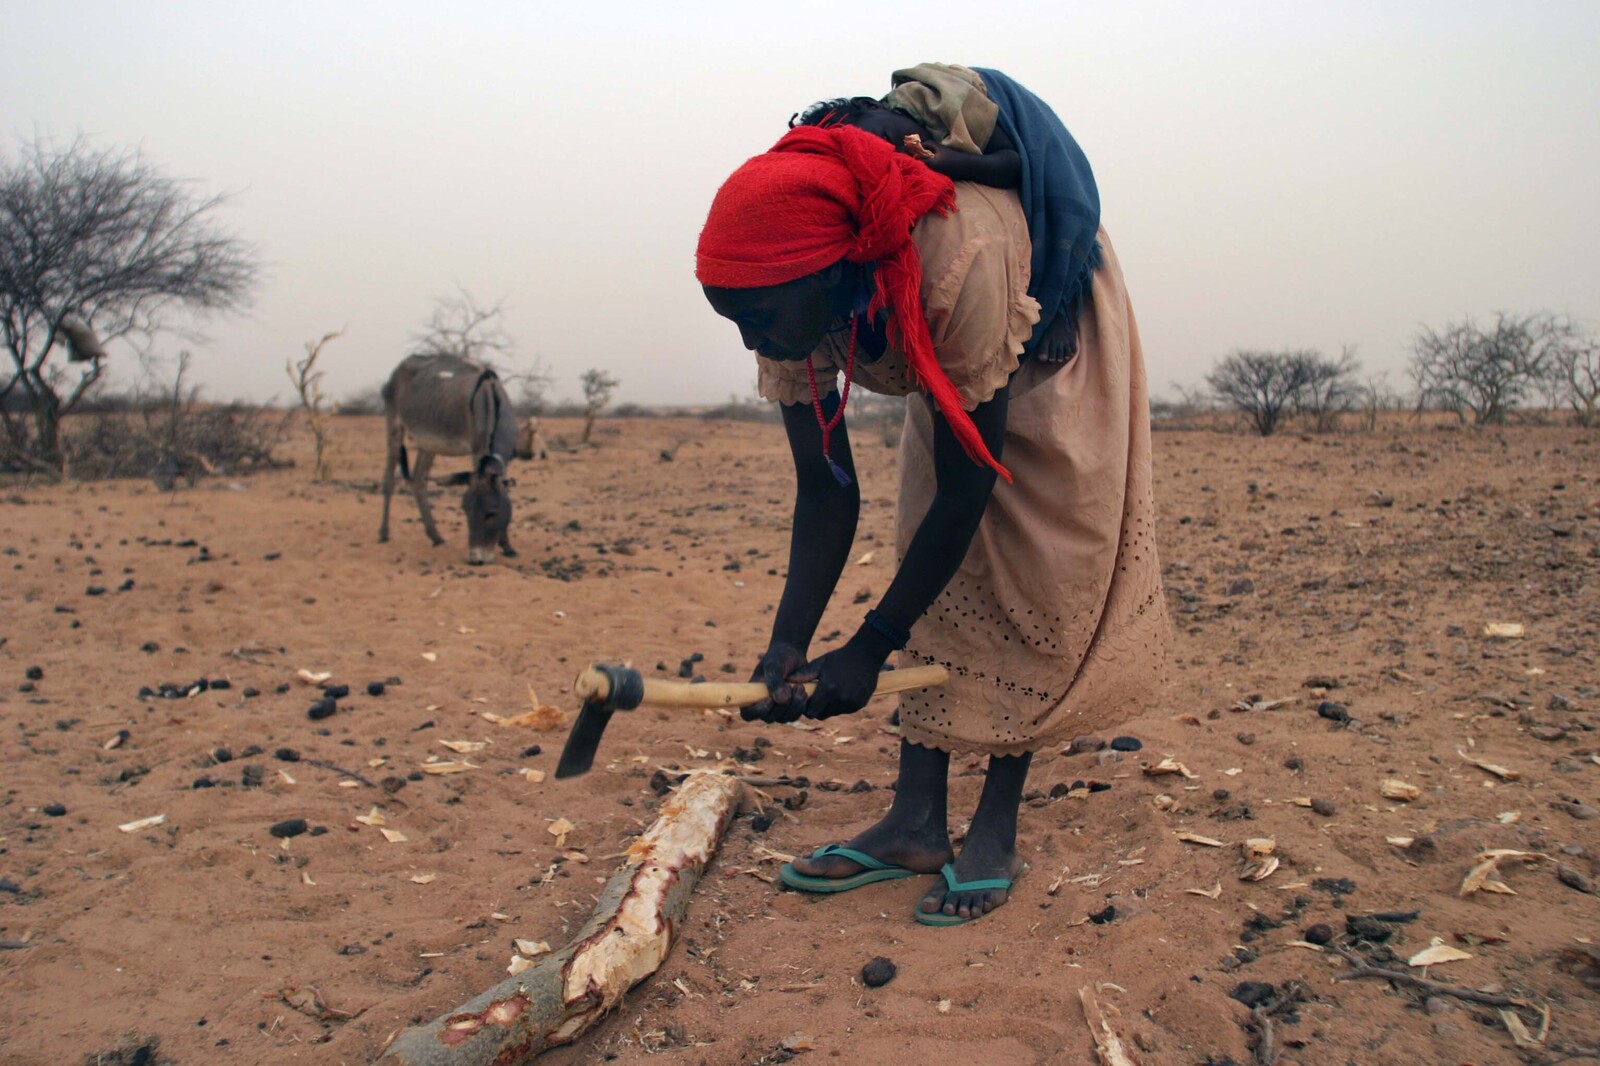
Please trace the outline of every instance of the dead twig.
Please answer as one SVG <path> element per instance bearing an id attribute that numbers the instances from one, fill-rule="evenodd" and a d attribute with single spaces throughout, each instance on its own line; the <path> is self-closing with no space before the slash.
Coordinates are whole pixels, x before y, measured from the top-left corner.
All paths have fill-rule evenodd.
<path id="1" fill-rule="evenodd" d="M 301 759 L 305 764 L 328 770 L 357 781 L 369 787 L 379 787 L 372 781 L 361 774 L 344 768 L 325 760 L 317 759 Z"/>
<path id="2" fill-rule="evenodd" d="M 1521 1007 L 1533 1010 L 1539 1009 L 1528 1001 L 1499 994 L 1483 992 L 1463 986 L 1446 984 L 1399 971 L 1375 967 L 1348 950 L 1336 945 L 1330 946 L 1352 966 L 1351 970 L 1335 976 L 1334 981 L 1342 981 L 1366 978 L 1378 978 L 1406 985 L 1433 994 L 1450 996 L 1464 1001 L 1497 1007 Z"/>
<path id="3" fill-rule="evenodd" d="M 1256 1034 L 1256 1039 L 1252 1049 L 1256 1063 L 1260 1066 L 1275 1066 L 1277 1059 L 1274 1047 L 1274 1032 L 1269 1011 L 1260 1005 L 1252 1009 L 1252 1016 Z"/>

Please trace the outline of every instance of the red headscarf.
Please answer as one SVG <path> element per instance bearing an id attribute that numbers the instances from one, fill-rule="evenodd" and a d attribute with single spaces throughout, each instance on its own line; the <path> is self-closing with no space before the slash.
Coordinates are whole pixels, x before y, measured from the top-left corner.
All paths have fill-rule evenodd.
<path id="1" fill-rule="evenodd" d="M 936 360 L 921 302 L 922 263 L 910 229 L 929 212 L 945 215 L 956 208 L 953 181 L 894 149 L 888 142 L 854 127 L 800 127 L 790 130 L 769 152 L 746 161 L 719 189 L 698 243 L 696 278 L 704 285 L 729 288 L 758 288 L 778 285 L 822 270 L 840 260 L 875 264 L 875 290 L 868 308 L 869 317 L 888 307 L 890 339 L 905 353 L 914 382 L 930 394 L 966 452 L 976 462 L 991 466 L 1009 483 L 1011 474 L 993 458 L 960 402 L 958 393 Z"/>

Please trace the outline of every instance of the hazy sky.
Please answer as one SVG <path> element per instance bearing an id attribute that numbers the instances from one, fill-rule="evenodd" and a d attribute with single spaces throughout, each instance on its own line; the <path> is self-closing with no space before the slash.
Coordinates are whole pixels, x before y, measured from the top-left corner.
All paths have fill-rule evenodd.
<path id="1" fill-rule="evenodd" d="M 1153 388 L 1198 380 L 1216 356 L 1234 347 L 1358 346 L 1365 365 L 1401 383 L 1408 340 L 1419 323 L 1541 307 L 1600 319 L 1600 2 L 1146 3 L 713 3 L 119 2 L 0 0 L 0 127 L 10 157 L 18 134 L 138 146 L 171 173 L 233 196 L 221 217 L 261 249 L 268 273 L 248 318 L 211 322 L 195 371 L 213 398 L 287 396 L 283 365 L 310 337 L 349 324 L 325 356 L 330 394 L 347 395 L 381 383 L 437 297 L 463 286 L 487 302 L 503 296 L 518 349 L 556 374 L 556 395 L 576 396 L 579 372 L 597 366 L 622 378 L 618 401 L 689 404 L 750 395 L 755 370 L 734 329 L 710 312 L 693 278 L 694 242 L 717 184 L 742 160 L 771 146 L 791 113 L 818 97 L 885 92 L 890 70 L 929 59 L 1001 68 L 1053 104 L 1088 153 L 1140 322 Z"/>

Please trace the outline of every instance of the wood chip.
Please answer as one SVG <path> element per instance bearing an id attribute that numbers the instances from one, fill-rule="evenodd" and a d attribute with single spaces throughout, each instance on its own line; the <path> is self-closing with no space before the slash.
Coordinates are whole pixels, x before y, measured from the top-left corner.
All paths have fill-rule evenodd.
<path id="1" fill-rule="evenodd" d="M 1191 843 L 1211 847 L 1225 847 L 1225 842 L 1197 834 L 1185 831 L 1176 832 L 1176 837 L 1180 842 Z"/>
<path id="2" fill-rule="evenodd" d="M 1222 887 L 1219 880 L 1212 888 L 1208 889 L 1189 888 L 1184 890 L 1186 893 L 1204 897 L 1215 900 L 1221 897 Z"/>
<path id="3" fill-rule="evenodd" d="M 488 742 L 484 741 L 450 740 L 439 740 L 440 744 L 458 754 L 470 754 L 482 751 L 488 746 Z"/>
<path id="4" fill-rule="evenodd" d="M 375 806 L 370 809 L 368 814 L 354 817 L 356 822 L 373 827 L 380 827 L 388 824 L 385 815 Z"/>
<path id="5" fill-rule="evenodd" d="M 482 712 L 481 717 L 494 724 L 506 727 L 528 728 L 537 731 L 554 731 L 563 728 L 566 723 L 565 715 L 559 708 L 551 705 L 543 705 L 523 713 L 509 717 L 490 712 Z"/>
<path id="6" fill-rule="evenodd" d="M 437 874 L 434 873 L 414 874 L 409 880 L 413 883 L 421 885 L 430 884 L 437 880 Z"/>
<path id="7" fill-rule="evenodd" d="M 1385 840 L 1390 845 L 1401 848 L 1408 848 L 1415 842 L 1415 838 L 1410 836 L 1386 836 Z"/>
<path id="8" fill-rule="evenodd" d="M 577 829 L 576 825 L 564 817 L 555 820 L 548 825 L 547 832 L 556 837 L 556 846 L 562 848 L 566 846 L 566 837 Z"/>
<path id="9" fill-rule="evenodd" d="M 400 843 L 407 842 L 408 839 L 401 831 L 385 827 L 381 827 L 380 831 L 385 838 L 390 843 Z"/>
<path id="10" fill-rule="evenodd" d="M 1484 624 L 1482 632 L 1485 637 L 1500 639 L 1519 639 L 1525 636 L 1525 626 L 1520 623 L 1490 622 Z"/>
<path id="11" fill-rule="evenodd" d="M 301 669 L 297 671 L 296 677 L 304 683 L 312 685 L 322 685 L 332 678 L 332 673 L 325 671 L 314 672 L 306 669 Z"/>
<path id="12" fill-rule="evenodd" d="M 1447 962 L 1465 960 L 1473 958 L 1471 954 L 1444 943 L 1441 938 L 1435 937 L 1431 939 L 1431 946 L 1408 958 L 1408 965 L 1413 968 L 1437 965 Z"/>
<path id="13" fill-rule="evenodd" d="M 1137 1061 L 1108 1020 L 1096 999 L 1094 989 L 1085 985 L 1078 994 L 1101 1066 L 1138 1066 Z"/>
<path id="14" fill-rule="evenodd" d="M 1521 776 L 1520 772 L 1478 759 L 1457 748 L 1457 753 L 1463 760 L 1476 767 L 1504 780 L 1513 781 L 1519 780 Z"/>
<path id="15" fill-rule="evenodd" d="M 528 768 L 524 768 L 518 771 L 528 782 L 534 784 L 543 783 L 547 777 L 547 772 L 539 769 Z"/>
<path id="16" fill-rule="evenodd" d="M 118 826 L 121 831 L 127 833 L 133 833 L 165 823 L 166 819 L 165 813 L 124 823 Z"/>
<path id="17" fill-rule="evenodd" d="M 516 951 L 520 954 L 530 958 L 541 954 L 548 953 L 551 949 L 548 942 L 517 938 L 513 941 Z"/>
<path id="18" fill-rule="evenodd" d="M 1187 769 L 1183 764 L 1167 756 L 1155 764 L 1143 764 L 1142 769 L 1143 773 L 1147 776 L 1180 775 L 1187 779 L 1193 779 L 1198 776 Z"/>
<path id="19" fill-rule="evenodd" d="M 443 761 L 423 764 L 420 768 L 425 773 L 436 775 L 445 775 L 465 772 L 471 770 L 481 768 L 465 760 L 461 761 Z"/>
<path id="20" fill-rule="evenodd" d="M 421 652 L 421 657 L 425 660 L 431 663 L 437 662 L 439 656 L 434 652 Z"/>
<path id="21" fill-rule="evenodd" d="M 1380 792 L 1386 798 L 1402 802 L 1411 802 L 1421 797 L 1421 791 L 1419 787 L 1397 779 L 1390 778 L 1380 781 Z"/>

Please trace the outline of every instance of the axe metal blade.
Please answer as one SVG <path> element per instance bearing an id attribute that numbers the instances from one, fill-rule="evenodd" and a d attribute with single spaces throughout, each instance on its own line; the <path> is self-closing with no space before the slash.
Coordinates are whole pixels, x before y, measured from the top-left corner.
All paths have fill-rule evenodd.
<path id="1" fill-rule="evenodd" d="M 614 711 L 605 707 L 602 701 L 585 700 L 574 723 L 555 770 L 555 778 L 560 779 L 581 775 L 591 769 L 601 739 Z"/>

